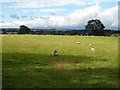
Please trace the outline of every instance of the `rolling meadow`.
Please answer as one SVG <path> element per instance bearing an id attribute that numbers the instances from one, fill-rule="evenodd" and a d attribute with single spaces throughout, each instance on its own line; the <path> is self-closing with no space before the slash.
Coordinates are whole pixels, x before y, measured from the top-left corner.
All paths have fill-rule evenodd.
<path id="1" fill-rule="evenodd" d="M 93 36 L 76 36 L 44 35 L 17 35 L 17 34 L 12 37 L 11 35 L 4 35 L 4 37 L 2 37 L 2 75 L 3 73 L 2 80 L 3 88 L 118 88 L 118 38 L 116 37 Z M 53 50 L 57 50 L 59 55 L 57 57 L 53 57 L 52 54 Z M 95 52 L 90 52 L 92 47 L 95 48 Z M 90 48 L 88 44 L 93 44 Z M 76 42 L 80 42 L 80 44 L 76 44 Z"/>

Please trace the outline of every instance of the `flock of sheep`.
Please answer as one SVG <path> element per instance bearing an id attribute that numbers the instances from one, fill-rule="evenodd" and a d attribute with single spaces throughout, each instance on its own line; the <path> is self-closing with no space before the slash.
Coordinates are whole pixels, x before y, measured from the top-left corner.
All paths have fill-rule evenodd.
<path id="1" fill-rule="evenodd" d="M 93 46 L 93 44 L 88 44 L 90 45 L 88 46 L 92 48 L 90 50 L 93 52 L 95 52 L 95 48 L 91 47 Z M 76 44 L 80 44 L 80 42 L 76 42 Z"/>
<path id="2" fill-rule="evenodd" d="M 90 47 L 91 52 L 95 52 L 95 48 L 92 47 L 93 45 L 94 44 L 89 44 L 89 48 L 90 46 L 91 48 Z M 58 51 L 56 50 L 52 52 L 52 56 L 58 56 Z M 76 44 L 80 44 L 80 42 L 76 42 Z M 11 35 L 11 37 L 14 37 L 14 35 Z M 4 37 L 4 35 L 1 36 Z M 22 35 L 22 37 L 23 37 L 23 36 Z"/>
<path id="3" fill-rule="evenodd" d="M 89 44 L 89 48 L 90 46 L 91 48 L 90 47 L 91 52 L 95 52 L 95 48 L 92 47 L 93 45 L 94 44 Z M 58 56 L 58 51 L 56 50 L 52 52 L 52 56 L 55 57 L 53 56 Z M 80 44 L 80 42 L 76 42 L 76 44 Z"/>

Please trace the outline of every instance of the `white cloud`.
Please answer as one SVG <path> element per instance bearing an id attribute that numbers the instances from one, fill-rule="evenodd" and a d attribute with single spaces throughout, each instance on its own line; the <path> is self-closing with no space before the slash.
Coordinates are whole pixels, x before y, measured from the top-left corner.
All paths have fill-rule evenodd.
<path id="1" fill-rule="evenodd" d="M 47 12 L 55 12 L 62 11 L 66 11 L 68 9 L 42 9 L 38 11 Z"/>
<path id="2" fill-rule="evenodd" d="M 57 0 L 1 0 L 1 3 L 5 3 L 14 2 L 23 2 L 36 1 L 48 1 L 46 2 L 50 1 L 49 2 L 59 1 Z M 119 2 L 119 0 L 97 0 L 96 1 L 103 2 Z M 96 0 L 84 0 L 86 2 L 93 2 Z M 80 0 L 68 0 L 71 1 L 82 1 Z M 61 0 L 61 3 L 63 1 L 64 2 L 65 1 L 69 1 L 67 0 Z"/>
<path id="3" fill-rule="evenodd" d="M 4 7 L 13 8 L 35 8 L 46 7 L 59 6 L 72 5 L 70 4 L 75 5 L 82 5 L 95 4 L 101 2 L 118 2 L 118 0 L 83 0 L 85 1 L 81 0 L 2 0 L 1 3 L 6 3 L 15 2 L 8 5 L 2 5 L 3 9 Z"/>
<path id="4" fill-rule="evenodd" d="M 98 18 L 102 20 L 104 22 L 105 26 L 110 27 L 108 26 L 114 27 L 118 27 L 118 5 L 115 6 L 115 7 L 105 10 L 102 12 L 100 12 L 102 13 L 98 15 Z"/>
<path id="5" fill-rule="evenodd" d="M 11 23 L 3 23 L 0 27 L 4 26 L 2 27 L 10 27 L 8 26 L 15 27 L 19 27 L 20 24 L 24 24 L 27 25 L 27 26 L 32 28 L 33 27 L 37 27 L 42 28 L 47 25 L 48 27 L 46 28 L 52 28 L 50 27 L 55 28 L 81 28 L 83 29 L 87 23 L 88 20 L 95 19 L 99 19 L 106 27 L 107 28 L 116 28 L 117 30 L 118 24 L 118 5 L 112 8 L 111 8 L 104 10 L 98 5 L 94 5 L 94 6 L 83 8 L 85 9 L 77 9 L 73 12 L 69 14 L 56 16 L 57 15 L 53 16 L 46 16 L 34 18 L 34 19 L 28 22 L 23 22 L 17 21 L 13 23 L 15 23 L 18 25 L 15 25 Z"/>
<path id="6" fill-rule="evenodd" d="M 11 14 L 10 17 L 14 19 L 19 19 L 19 16 L 16 14 Z"/>
<path id="7" fill-rule="evenodd" d="M 21 18 L 27 18 L 27 16 L 21 16 Z"/>
<path id="8" fill-rule="evenodd" d="M 4 18 L 4 16 L 2 15 L 0 15 L 1 18 Z"/>
<path id="9" fill-rule="evenodd" d="M 0 2 L 3 3 L 16 2 L 26 2 L 31 1 L 29 0 L 1 0 Z M 32 1 L 34 1 L 34 0 L 30 0 Z"/>
<path id="10" fill-rule="evenodd" d="M 15 8 L 34 8 L 45 7 L 58 6 L 71 5 L 69 4 L 80 5 L 87 5 L 87 3 L 83 1 L 77 0 L 60 0 L 62 1 L 54 0 L 28 0 L 30 1 L 27 0 L 27 2 L 24 0 L 20 1 L 22 2 L 18 2 L 16 1 L 16 3 L 9 5 L 4 6 L 4 7 Z M 16 0 L 14 0 L 12 0 L 14 1 Z"/>
<path id="11" fill-rule="evenodd" d="M 27 13 L 31 12 L 28 10 L 24 10 L 26 9 L 22 10 L 22 12 Z"/>
<path id="12" fill-rule="evenodd" d="M 31 10 L 34 12 L 37 12 L 37 10 L 35 9 Z"/>

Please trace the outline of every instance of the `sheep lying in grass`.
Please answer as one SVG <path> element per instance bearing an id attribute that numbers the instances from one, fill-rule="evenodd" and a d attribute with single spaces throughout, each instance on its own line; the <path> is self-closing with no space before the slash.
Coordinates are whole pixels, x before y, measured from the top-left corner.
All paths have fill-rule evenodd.
<path id="1" fill-rule="evenodd" d="M 91 51 L 94 52 L 95 52 L 95 48 L 91 48 Z"/>
<path id="2" fill-rule="evenodd" d="M 55 57 L 53 56 L 58 56 L 58 52 L 55 50 L 56 51 L 52 52 L 52 56 Z"/>
<path id="3" fill-rule="evenodd" d="M 80 44 L 80 42 L 76 42 L 76 44 Z"/>
<path id="4" fill-rule="evenodd" d="M 93 44 L 89 44 L 89 47 L 93 46 L 91 45 Z"/>
<path id="5" fill-rule="evenodd" d="M 14 37 L 14 35 L 10 35 L 13 37 Z"/>

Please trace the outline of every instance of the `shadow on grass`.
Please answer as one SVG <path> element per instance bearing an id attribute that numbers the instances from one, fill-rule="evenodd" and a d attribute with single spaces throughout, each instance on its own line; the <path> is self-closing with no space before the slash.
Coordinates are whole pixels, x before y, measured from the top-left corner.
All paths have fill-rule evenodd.
<path id="1" fill-rule="evenodd" d="M 27 54 L 23 53 L 13 53 L 7 54 L 3 53 L 3 77 L 3 88 L 117 88 L 118 86 L 118 69 L 112 68 L 97 68 L 99 67 L 94 68 L 90 68 L 84 67 L 84 64 L 91 63 L 95 59 L 92 57 L 81 56 L 65 55 L 66 56 L 63 55 L 56 57 L 55 61 L 51 55 Z M 83 67 L 75 67 L 71 65 L 74 64 L 83 64 Z"/>

